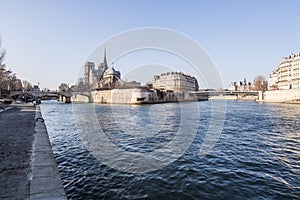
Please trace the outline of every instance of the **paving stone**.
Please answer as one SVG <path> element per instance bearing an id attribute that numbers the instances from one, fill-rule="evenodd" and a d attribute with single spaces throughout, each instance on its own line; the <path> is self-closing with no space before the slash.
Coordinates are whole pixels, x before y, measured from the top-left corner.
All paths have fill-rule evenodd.
<path id="1" fill-rule="evenodd" d="M 38 166 L 34 167 L 34 177 L 47 177 L 51 175 L 51 174 L 55 174 L 59 173 L 57 172 L 55 167 L 53 165 L 50 165 L 46 166 Z"/>
<path id="2" fill-rule="evenodd" d="M 41 112 L 36 112 L 36 108 L 31 104 L 17 105 L 10 109 L 2 112 L 0 112 L 0 199 L 6 200 L 15 199 L 13 200 L 35 199 L 56 200 L 67 199 L 60 179 L 55 158 L 54 158 L 45 124 L 41 122 L 36 122 L 35 119 L 36 115 L 41 117 Z"/>
<path id="3" fill-rule="evenodd" d="M 36 124 L 34 139 L 33 143 L 32 164 L 32 177 L 30 189 L 30 199 L 66 199 L 66 195 L 64 190 L 62 184 L 59 174 L 56 161 L 53 154 L 45 124 L 39 121 Z M 36 112 L 36 118 L 41 116 L 40 112 Z"/>
<path id="4" fill-rule="evenodd" d="M 60 200 L 65 199 L 65 196 L 64 196 L 57 194 L 53 195 L 52 193 L 42 193 L 44 194 L 39 194 L 31 195 L 29 199 L 30 200 Z"/>
<path id="5" fill-rule="evenodd" d="M 0 199 L 25 199 L 29 197 L 29 186 L 30 182 L 27 176 L 30 169 L 31 152 L 33 139 L 35 131 L 35 107 L 32 105 L 24 105 L 20 106 L 15 106 L 7 111 L 0 112 L 0 153 L 1 151 L 0 160 L 0 181 Z M 22 112 L 20 111 L 26 109 L 27 110 Z"/>
<path id="6" fill-rule="evenodd" d="M 31 182 L 31 189 L 30 193 L 33 195 L 35 194 L 46 193 L 55 192 L 60 190 L 58 189 L 62 188 L 56 183 L 60 180 L 54 177 L 36 177 L 38 178 L 33 178 L 33 180 Z"/>

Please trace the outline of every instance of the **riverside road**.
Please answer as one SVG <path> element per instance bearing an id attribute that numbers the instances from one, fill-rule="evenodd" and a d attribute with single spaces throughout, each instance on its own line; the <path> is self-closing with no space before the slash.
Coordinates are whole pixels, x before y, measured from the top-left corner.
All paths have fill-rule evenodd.
<path id="1" fill-rule="evenodd" d="M 55 159 L 51 147 L 47 131 L 39 107 L 32 104 L 15 104 L 9 109 L 5 108 L 1 105 L 2 110 L 0 113 L 0 199 L 10 200 L 11 199 L 16 199 L 43 200 L 47 200 L 51 199 L 60 200 L 66 199 L 66 195 L 64 191 Z"/>
<path id="2" fill-rule="evenodd" d="M 35 106 L 22 104 L 23 105 L 13 106 L 11 109 L 0 112 L 0 199 L 25 199 L 29 197 L 30 191 L 30 180 L 28 179 L 28 175 L 30 171 L 30 166 L 32 143 L 34 138 L 35 128 Z"/>

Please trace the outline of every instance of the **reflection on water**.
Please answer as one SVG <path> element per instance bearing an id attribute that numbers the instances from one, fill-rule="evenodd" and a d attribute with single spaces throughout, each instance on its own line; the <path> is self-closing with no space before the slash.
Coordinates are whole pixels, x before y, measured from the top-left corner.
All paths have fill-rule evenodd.
<path id="1" fill-rule="evenodd" d="M 299 120 L 300 114 L 300 106 L 295 104 L 291 105 L 279 104 L 275 104 L 269 107 L 271 111 L 277 114 L 272 117 L 271 125 L 272 128 L 270 133 L 266 133 L 266 137 L 264 138 L 265 144 L 268 148 L 268 152 L 274 157 L 281 166 L 282 171 L 281 173 L 281 177 L 272 176 L 272 178 L 283 183 L 287 186 L 293 189 L 300 189 L 299 177 L 300 167 L 299 163 L 300 157 L 299 145 L 300 141 L 300 124 Z M 291 178 L 295 176 L 298 175 L 298 179 L 294 180 L 295 179 Z M 282 170 L 286 168 L 290 170 L 288 171 Z M 295 182 L 297 184 L 291 184 Z"/>
<path id="2" fill-rule="evenodd" d="M 135 173 L 136 172 L 143 173 L 157 170 L 162 168 L 174 161 L 184 154 L 191 144 L 198 130 L 198 122 L 199 114 L 197 102 L 186 102 L 182 103 L 147 105 L 135 107 L 120 105 L 107 106 L 90 104 L 74 104 L 73 109 L 76 123 L 80 137 L 86 148 L 103 164 L 118 170 Z"/>
<path id="3" fill-rule="evenodd" d="M 300 122 L 298 121 L 300 113 L 300 106 L 275 104 L 260 104 L 248 101 L 228 101 L 226 118 L 222 134 L 212 152 L 204 157 L 199 157 L 198 153 L 209 125 L 211 113 L 210 102 L 199 102 L 199 116 L 198 121 L 199 127 L 191 145 L 186 152 L 175 161 L 160 170 L 144 173 L 128 173 L 116 170 L 105 165 L 86 150 L 77 131 L 71 105 L 54 102 L 42 102 L 41 107 L 62 179 L 69 199 L 255 199 L 259 198 L 278 199 L 297 199 L 300 195 Z M 108 137 L 123 148 L 128 148 L 128 151 L 144 151 L 149 152 L 172 139 L 172 133 L 177 130 L 181 119 L 178 104 L 166 104 L 166 106 L 117 106 L 112 109 L 106 105 L 97 105 L 95 108 L 99 122 L 105 133 L 113 133 Z M 154 134 L 148 137 L 139 132 L 145 128 Z M 135 127 L 128 126 L 133 122 L 138 125 Z M 151 111 L 162 110 L 159 114 Z M 156 123 L 155 126 L 149 126 L 150 123 Z M 134 134 L 140 134 L 136 139 Z M 121 134 L 122 130 L 128 134 Z"/>

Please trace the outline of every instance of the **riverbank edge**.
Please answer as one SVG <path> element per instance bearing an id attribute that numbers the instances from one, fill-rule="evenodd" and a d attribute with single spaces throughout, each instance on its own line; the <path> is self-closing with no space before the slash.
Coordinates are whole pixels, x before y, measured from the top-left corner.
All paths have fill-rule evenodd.
<path id="1" fill-rule="evenodd" d="M 256 102 L 261 103 L 267 103 L 282 104 L 293 104 L 300 105 L 300 101 L 295 101 L 297 100 L 293 101 L 283 101 L 269 100 L 256 100 Z"/>
<path id="2" fill-rule="evenodd" d="M 263 93 L 263 97 L 261 100 L 261 102 L 277 103 L 294 104 L 299 104 L 300 102 L 300 89 L 289 89 L 285 90 L 272 90 L 266 91 Z"/>
<path id="3" fill-rule="evenodd" d="M 65 191 L 59 173 L 57 163 L 52 150 L 47 130 L 39 106 L 37 105 L 35 114 L 36 124 L 33 144 L 32 144 L 31 167 L 31 172 L 29 176 L 30 184 L 30 193 L 29 200 L 63 200 L 67 199 Z"/>

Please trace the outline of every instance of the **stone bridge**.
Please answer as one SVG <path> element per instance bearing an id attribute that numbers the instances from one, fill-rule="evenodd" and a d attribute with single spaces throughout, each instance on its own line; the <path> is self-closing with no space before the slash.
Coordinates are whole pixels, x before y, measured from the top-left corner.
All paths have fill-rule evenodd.
<path id="1" fill-rule="evenodd" d="M 10 97 L 14 98 L 20 95 L 27 96 L 33 96 L 35 100 L 38 100 L 50 98 L 56 98 L 56 99 L 65 103 L 71 103 L 71 100 L 73 96 L 75 96 L 79 95 L 87 97 L 89 100 L 91 96 L 89 92 L 78 92 L 60 91 L 10 91 Z"/>

